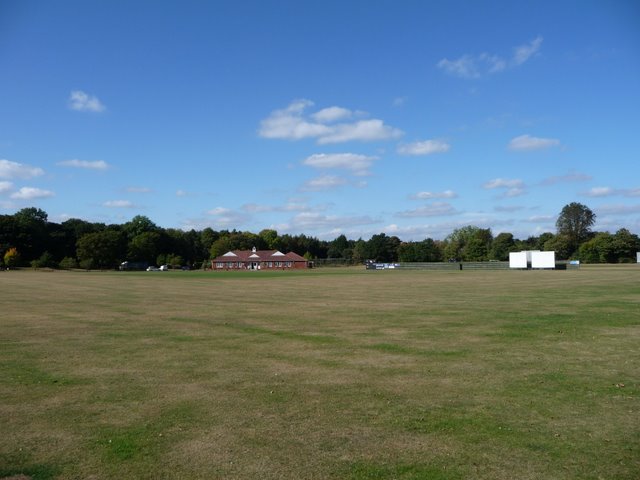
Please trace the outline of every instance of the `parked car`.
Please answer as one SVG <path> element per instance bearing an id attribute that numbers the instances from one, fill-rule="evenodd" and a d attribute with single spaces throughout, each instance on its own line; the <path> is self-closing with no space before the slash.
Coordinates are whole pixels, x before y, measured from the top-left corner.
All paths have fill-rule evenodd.
<path id="1" fill-rule="evenodd" d="M 159 268 L 160 271 L 167 271 L 169 270 L 169 266 L 167 265 L 161 265 Z"/>
<path id="2" fill-rule="evenodd" d="M 147 267 L 146 271 L 159 271 L 161 270 L 157 267 L 153 266 L 148 266 L 150 267 Z"/>

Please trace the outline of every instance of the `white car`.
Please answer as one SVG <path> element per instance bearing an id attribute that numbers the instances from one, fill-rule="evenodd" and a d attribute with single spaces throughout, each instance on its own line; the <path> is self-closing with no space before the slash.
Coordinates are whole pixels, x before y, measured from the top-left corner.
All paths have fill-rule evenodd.
<path id="1" fill-rule="evenodd" d="M 160 271 L 160 269 L 154 266 L 151 266 L 147 267 L 146 271 Z"/>
<path id="2" fill-rule="evenodd" d="M 168 265 L 163 265 L 161 266 L 160 266 L 159 270 L 162 271 L 168 271 L 169 269 Z"/>

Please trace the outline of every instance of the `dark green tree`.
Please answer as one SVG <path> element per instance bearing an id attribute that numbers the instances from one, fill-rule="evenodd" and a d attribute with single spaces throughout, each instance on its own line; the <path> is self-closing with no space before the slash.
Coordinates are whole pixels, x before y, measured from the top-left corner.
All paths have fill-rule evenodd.
<path id="1" fill-rule="evenodd" d="M 591 228 L 595 222 L 596 217 L 595 213 L 586 206 L 580 203 L 573 202 L 563 207 L 556 222 L 557 233 L 567 238 L 570 254 L 577 252 L 581 243 L 589 239 L 591 234 Z"/>
<path id="2" fill-rule="evenodd" d="M 618 262 L 636 262 L 636 253 L 640 251 L 640 236 L 633 234 L 625 228 L 621 228 L 615 233 L 613 237 L 614 250 L 616 258 Z"/>
<path id="3" fill-rule="evenodd" d="M 161 233 L 154 231 L 145 231 L 145 232 L 138 234 L 129 241 L 127 251 L 127 259 L 131 261 L 153 263 L 160 252 Z"/>
<path id="4" fill-rule="evenodd" d="M 502 232 L 495 237 L 492 242 L 489 257 L 492 260 L 496 260 L 505 261 L 509 259 L 509 253 L 513 251 L 515 246 L 515 241 L 512 233 Z"/>
<path id="5" fill-rule="evenodd" d="M 125 239 L 120 232 L 113 230 L 104 230 L 106 231 L 86 234 L 79 239 L 77 245 L 77 256 L 81 264 L 86 268 L 94 268 L 116 268 L 124 259 L 123 251 L 126 245 Z"/>

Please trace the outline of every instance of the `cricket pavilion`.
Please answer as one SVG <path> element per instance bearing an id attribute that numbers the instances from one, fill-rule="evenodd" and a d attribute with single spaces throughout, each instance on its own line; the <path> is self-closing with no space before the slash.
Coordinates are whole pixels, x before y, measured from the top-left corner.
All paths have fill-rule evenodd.
<path id="1" fill-rule="evenodd" d="M 257 250 L 255 247 L 251 250 L 240 250 L 230 251 L 210 261 L 212 270 L 248 270 L 291 269 L 300 269 L 312 267 L 312 262 L 307 261 L 305 258 L 293 252 L 290 252 L 285 254 L 277 250 Z"/>

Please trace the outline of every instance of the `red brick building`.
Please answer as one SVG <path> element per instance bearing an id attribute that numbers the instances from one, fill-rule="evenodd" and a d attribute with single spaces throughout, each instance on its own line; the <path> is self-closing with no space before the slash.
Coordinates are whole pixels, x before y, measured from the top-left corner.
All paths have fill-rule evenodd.
<path id="1" fill-rule="evenodd" d="M 248 270 L 306 268 L 310 266 L 308 261 L 303 257 L 293 252 L 285 254 L 276 250 L 257 250 L 254 248 L 251 250 L 242 250 L 230 251 L 210 261 L 213 270 Z"/>

